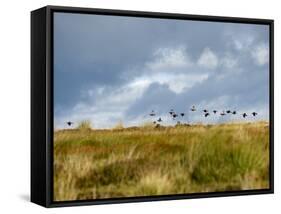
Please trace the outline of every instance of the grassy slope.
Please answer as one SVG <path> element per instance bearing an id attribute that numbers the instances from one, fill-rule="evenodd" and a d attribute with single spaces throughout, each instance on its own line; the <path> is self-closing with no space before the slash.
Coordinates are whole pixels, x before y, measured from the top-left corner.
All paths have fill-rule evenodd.
<path id="1" fill-rule="evenodd" d="M 147 127 L 131 129 L 109 130 L 67 130 L 55 132 L 54 155 L 54 197 L 55 201 L 121 197 L 187 193 L 198 192 L 207 192 L 231 190 L 260 189 L 269 187 L 268 179 L 269 151 L 269 136 L 268 123 L 260 123 L 218 125 L 210 126 L 196 125 L 155 129 Z"/>

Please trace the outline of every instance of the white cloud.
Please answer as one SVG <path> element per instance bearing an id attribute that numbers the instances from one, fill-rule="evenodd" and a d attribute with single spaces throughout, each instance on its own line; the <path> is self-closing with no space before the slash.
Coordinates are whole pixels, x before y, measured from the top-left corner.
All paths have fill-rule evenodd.
<path id="1" fill-rule="evenodd" d="M 232 29 L 228 29 L 223 33 L 224 37 L 224 41 L 229 47 L 230 48 L 235 50 L 239 52 L 247 51 L 252 45 L 256 39 L 254 34 L 251 32 L 247 31 L 243 31 L 237 32 L 237 30 Z"/>
<path id="2" fill-rule="evenodd" d="M 200 56 L 198 61 L 198 65 L 204 67 L 204 68 L 213 69 L 217 67 L 218 63 L 218 59 L 214 52 L 209 48 L 207 48 L 209 47 L 205 48 L 201 54 L 201 56 Z"/>
<path id="3" fill-rule="evenodd" d="M 140 77 L 137 77 L 131 84 L 131 85 L 142 86 L 143 88 L 147 88 L 150 84 L 154 83 L 165 84 L 169 86 L 169 89 L 178 94 L 182 92 L 184 90 L 192 87 L 194 84 L 199 83 L 205 80 L 208 76 L 207 74 L 190 74 L 182 73 L 176 74 L 172 73 L 162 72 L 158 71 L 160 72 L 151 73 L 150 75 L 146 74 Z"/>
<path id="4" fill-rule="evenodd" d="M 260 66 L 265 64 L 268 63 L 269 59 L 269 45 L 264 43 L 259 43 L 261 44 L 256 45 L 256 38 L 252 35 L 246 34 L 235 37 L 231 37 L 231 40 L 230 40 L 234 49 L 238 51 L 242 54 L 247 54 L 248 56 L 253 58 L 255 63 Z"/>
<path id="5" fill-rule="evenodd" d="M 179 46 L 175 48 L 160 48 L 158 49 L 153 53 L 154 59 L 153 61 L 146 63 L 146 66 L 152 70 L 155 70 L 163 68 L 174 68 L 187 67 L 192 65 L 192 63 L 188 56 L 186 52 L 186 48 L 183 46 Z"/>
<path id="6" fill-rule="evenodd" d="M 124 113 L 131 104 L 142 95 L 145 90 L 149 85 L 147 83 L 139 81 L 133 81 L 119 88 L 108 90 L 104 86 L 96 89 L 88 89 L 88 93 L 89 102 L 79 102 L 68 111 L 70 112 L 65 112 L 64 116 L 57 117 L 55 123 L 56 128 L 67 128 L 66 121 L 75 121 L 74 127 L 82 120 L 90 120 L 95 128 L 109 128 L 114 127 L 114 125 L 125 117 Z M 82 94 L 85 94 L 84 90 Z"/>
<path id="7" fill-rule="evenodd" d="M 234 48 L 239 51 L 246 50 L 252 45 L 254 41 L 254 37 L 250 35 L 244 35 L 237 38 L 234 38 L 233 40 Z"/>
<path id="8" fill-rule="evenodd" d="M 229 53 L 225 53 L 224 57 L 221 59 L 220 64 L 224 67 L 228 69 L 234 68 L 234 67 L 238 65 L 238 59 L 236 57 Z"/>
<path id="9" fill-rule="evenodd" d="M 178 94 L 182 92 L 186 89 L 191 88 L 195 84 L 201 82 L 209 76 L 206 73 L 194 72 L 194 70 L 197 71 L 196 67 L 197 67 L 196 63 L 192 62 L 187 52 L 185 47 L 181 45 L 182 46 L 158 48 L 153 54 L 153 58 L 151 61 L 145 62 L 143 68 L 140 68 L 140 75 L 136 77 L 131 84 L 135 84 L 140 85 L 147 87 L 153 83 L 165 84 L 169 86 L 169 89 Z"/>
<path id="10" fill-rule="evenodd" d="M 254 48 L 253 49 L 251 53 L 251 55 L 255 61 L 257 65 L 263 65 L 267 63 L 268 63 L 269 59 L 269 48 L 266 44 L 262 43 L 263 44 L 260 44 Z"/>

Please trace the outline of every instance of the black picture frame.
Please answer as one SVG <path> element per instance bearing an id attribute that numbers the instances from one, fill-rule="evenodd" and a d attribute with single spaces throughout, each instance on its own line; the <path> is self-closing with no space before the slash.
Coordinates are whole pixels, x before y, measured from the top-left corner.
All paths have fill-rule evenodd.
<path id="1" fill-rule="evenodd" d="M 231 17 L 210 16 L 179 14 L 152 12 L 134 11 L 99 9 L 72 7 L 52 6 L 47 6 L 31 12 L 31 201 L 45 207 L 54 207 L 101 204 L 153 201 L 197 198 L 218 197 L 274 193 L 274 78 L 273 74 L 274 70 L 274 21 L 267 19 L 258 19 Z M 270 59 L 269 66 L 270 72 L 269 77 L 270 83 L 270 98 L 269 102 L 270 122 L 270 170 L 270 189 L 220 192 L 197 193 L 174 195 L 168 195 L 140 197 L 88 200 L 75 201 L 53 202 L 53 192 L 53 13 L 56 12 L 90 14 L 98 14 L 116 16 L 140 17 L 203 21 L 235 23 L 246 23 L 264 25 L 269 25 L 270 50 L 269 55 Z"/>

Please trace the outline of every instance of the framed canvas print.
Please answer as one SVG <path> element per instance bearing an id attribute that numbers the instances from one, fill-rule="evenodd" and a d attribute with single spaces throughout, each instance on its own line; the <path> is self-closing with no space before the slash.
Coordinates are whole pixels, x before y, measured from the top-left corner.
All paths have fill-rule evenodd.
<path id="1" fill-rule="evenodd" d="M 273 20 L 130 11 L 48 6 L 31 12 L 31 201 L 46 207 L 179 199 L 273 193 Z"/>

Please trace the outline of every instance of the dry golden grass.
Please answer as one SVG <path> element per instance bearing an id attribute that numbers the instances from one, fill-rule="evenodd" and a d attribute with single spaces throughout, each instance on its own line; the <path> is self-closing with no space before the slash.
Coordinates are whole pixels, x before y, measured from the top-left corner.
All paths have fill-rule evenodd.
<path id="1" fill-rule="evenodd" d="M 120 127 L 110 130 L 96 130 L 84 129 L 55 131 L 54 140 L 54 201 L 61 201 L 121 197 L 177 194 L 199 192 L 232 191 L 240 190 L 269 188 L 269 130 L 267 122 L 256 122 L 254 123 L 237 123 L 217 125 L 205 125 L 200 124 L 188 126 L 166 127 L 155 128 L 149 124 L 140 127 L 124 128 Z"/>

